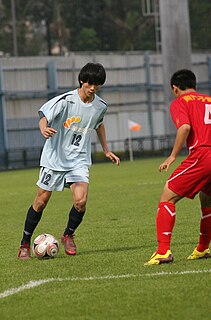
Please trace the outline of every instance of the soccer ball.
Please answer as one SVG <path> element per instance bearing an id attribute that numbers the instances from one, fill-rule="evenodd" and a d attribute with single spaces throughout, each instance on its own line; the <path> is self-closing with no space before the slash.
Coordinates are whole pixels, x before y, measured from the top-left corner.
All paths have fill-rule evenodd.
<path id="1" fill-rule="evenodd" d="M 59 243 L 53 235 L 45 233 L 38 236 L 34 240 L 32 249 L 35 256 L 39 258 L 53 258 L 58 255 L 59 249 Z"/>

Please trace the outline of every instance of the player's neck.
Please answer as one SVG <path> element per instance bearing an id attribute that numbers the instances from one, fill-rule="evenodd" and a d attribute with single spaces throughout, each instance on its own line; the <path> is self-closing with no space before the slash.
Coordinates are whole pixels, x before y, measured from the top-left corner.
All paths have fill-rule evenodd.
<path id="1" fill-rule="evenodd" d="M 193 89 L 180 90 L 179 92 L 179 96 L 184 95 L 182 94 L 187 94 L 192 92 L 196 92 L 196 90 L 192 88 Z"/>
<path id="2" fill-rule="evenodd" d="M 196 92 L 196 90 L 192 88 L 190 89 L 188 89 L 184 90 L 184 93 Z"/>

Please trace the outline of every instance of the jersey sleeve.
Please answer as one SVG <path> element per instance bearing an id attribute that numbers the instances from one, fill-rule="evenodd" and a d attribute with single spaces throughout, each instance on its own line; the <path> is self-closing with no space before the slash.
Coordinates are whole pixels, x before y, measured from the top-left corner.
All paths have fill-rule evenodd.
<path id="1" fill-rule="evenodd" d="M 58 114 L 63 110 L 64 106 L 64 99 L 61 100 L 53 104 L 50 103 L 50 101 L 42 106 L 38 112 L 40 117 L 41 117 L 45 116 L 49 124 L 50 123 L 58 116 Z"/>
<path id="2" fill-rule="evenodd" d="M 173 101 L 170 107 L 170 111 L 172 119 L 177 129 L 183 125 L 184 124 L 189 124 L 190 126 L 190 120 L 187 107 L 185 103 L 178 99 L 177 99 Z"/>
<path id="3" fill-rule="evenodd" d="M 101 113 L 100 117 L 99 117 L 94 129 L 97 130 L 99 126 L 103 123 L 104 116 L 107 110 L 107 108 Z"/>
<path id="4" fill-rule="evenodd" d="M 67 95 L 63 94 L 63 95 L 55 97 L 52 99 L 48 101 L 39 109 L 38 113 L 41 119 L 44 115 L 45 116 L 49 124 L 53 120 L 54 120 L 64 108 L 66 104 L 66 99 L 65 99 Z"/>

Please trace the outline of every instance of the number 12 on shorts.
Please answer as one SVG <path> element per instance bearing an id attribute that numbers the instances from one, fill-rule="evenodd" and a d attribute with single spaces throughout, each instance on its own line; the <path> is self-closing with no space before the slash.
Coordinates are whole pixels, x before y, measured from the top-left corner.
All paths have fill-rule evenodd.
<path id="1" fill-rule="evenodd" d="M 51 174 L 48 174 L 48 173 L 44 171 L 42 175 L 41 183 L 45 185 L 48 185 L 51 178 Z"/>

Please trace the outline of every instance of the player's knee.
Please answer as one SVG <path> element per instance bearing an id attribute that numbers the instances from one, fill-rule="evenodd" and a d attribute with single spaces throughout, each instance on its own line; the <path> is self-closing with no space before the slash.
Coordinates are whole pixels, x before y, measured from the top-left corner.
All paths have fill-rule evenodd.
<path id="1" fill-rule="evenodd" d="M 39 212 L 43 210 L 46 206 L 48 202 L 48 199 L 44 197 L 39 197 L 35 199 L 33 206 L 35 210 L 35 211 Z"/>
<path id="2" fill-rule="evenodd" d="M 77 211 L 80 212 L 85 212 L 86 208 L 86 200 L 84 199 L 77 199 L 76 201 L 75 199 L 74 205 Z"/>

